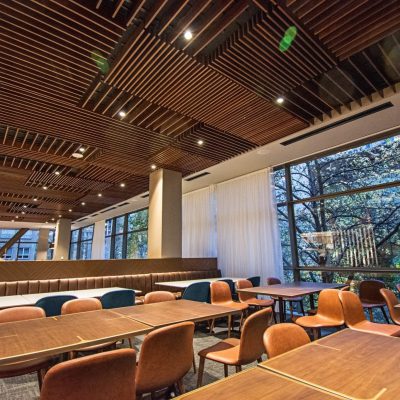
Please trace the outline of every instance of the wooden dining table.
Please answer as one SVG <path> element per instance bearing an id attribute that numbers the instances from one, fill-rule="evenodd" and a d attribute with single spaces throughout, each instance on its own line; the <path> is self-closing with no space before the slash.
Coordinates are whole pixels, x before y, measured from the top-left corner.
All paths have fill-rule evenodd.
<path id="1" fill-rule="evenodd" d="M 400 338 L 346 329 L 323 338 L 319 340 L 293 350 L 259 364 L 258 368 L 263 368 L 278 375 L 326 392 L 350 399 L 394 400 L 400 398 L 400 365 L 399 361 L 400 347 Z"/>
<path id="2" fill-rule="evenodd" d="M 345 286 L 344 284 L 336 283 L 330 283 L 308 282 L 301 281 L 299 282 L 286 283 L 257 287 L 253 287 L 245 289 L 237 289 L 237 292 L 241 292 L 256 295 L 264 295 L 278 298 L 279 308 L 280 322 L 285 322 L 285 317 L 284 302 L 287 298 L 290 302 L 290 298 L 300 297 L 309 295 L 310 299 L 310 305 L 311 309 L 315 308 L 313 295 L 320 292 L 325 289 L 337 289 Z"/>

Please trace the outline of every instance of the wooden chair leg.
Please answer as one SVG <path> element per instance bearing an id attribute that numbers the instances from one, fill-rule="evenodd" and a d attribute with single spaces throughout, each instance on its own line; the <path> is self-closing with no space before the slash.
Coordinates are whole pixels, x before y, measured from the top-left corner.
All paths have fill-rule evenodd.
<path id="1" fill-rule="evenodd" d="M 227 377 L 228 377 L 228 365 L 226 364 L 224 364 L 224 376 Z"/>
<path id="2" fill-rule="evenodd" d="M 390 321 L 387 314 L 384 306 L 382 306 L 381 309 L 384 317 L 387 323 L 390 324 Z"/>
<path id="3" fill-rule="evenodd" d="M 228 338 L 232 337 L 231 336 L 232 324 L 232 316 L 230 315 L 227 316 L 228 333 Z"/>
<path id="4" fill-rule="evenodd" d="M 178 391 L 179 389 L 179 394 L 181 395 L 185 393 L 185 388 L 183 383 L 183 379 L 181 379 L 177 381 Z"/>
<path id="5" fill-rule="evenodd" d="M 195 356 L 193 352 L 193 360 L 192 362 L 193 366 L 193 370 L 195 374 L 196 372 L 196 365 Z"/>
<path id="6" fill-rule="evenodd" d="M 373 322 L 374 322 L 373 309 L 371 308 L 368 309 L 370 321 Z"/>
<path id="7" fill-rule="evenodd" d="M 211 321 L 210 328 L 209 327 L 210 331 L 209 333 L 212 334 L 214 333 L 215 319 L 214 319 Z"/>
<path id="8" fill-rule="evenodd" d="M 128 338 L 128 340 L 130 348 L 134 348 L 133 347 L 132 339 L 130 338 Z"/>
<path id="9" fill-rule="evenodd" d="M 312 331 L 313 335 L 313 339 L 316 340 L 318 340 L 319 336 L 319 329 L 317 328 L 313 328 Z"/>
<path id="10" fill-rule="evenodd" d="M 241 365 L 237 365 L 236 368 L 236 373 L 243 371 L 242 370 L 242 369 Z"/>
<path id="11" fill-rule="evenodd" d="M 197 385 L 198 389 L 202 384 L 203 375 L 204 369 L 205 359 L 204 357 L 200 357 L 198 372 L 198 376 Z"/>
<path id="12" fill-rule="evenodd" d="M 244 317 L 244 313 L 242 310 L 240 321 L 239 327 L 239 331 L 240 333 L 242 328 Z"/>
<path id="13" fill-rule="evenodd" d="M 37 377 L 38 381 L 39 389 L 41 392 L 43 381 L 44 376 L 44 372 L 42 369 L 37 371 Z"/>

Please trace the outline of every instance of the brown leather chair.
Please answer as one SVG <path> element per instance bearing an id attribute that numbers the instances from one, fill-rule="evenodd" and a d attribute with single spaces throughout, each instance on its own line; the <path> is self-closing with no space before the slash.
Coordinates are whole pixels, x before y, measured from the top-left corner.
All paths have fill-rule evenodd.
<path id="1" fill-rule="evenodd" d="M 241 328 L 243 320 L 244 315 L 244 311 L 249 308 L 248 304 L 236 302 L 232 300 L 231 290 L 227 282 L 221 281 L 217 281 L 210 284 L 210 288 L 211 304 L 223 306 L 231 308 L 237 310 L 241 312 L 240 327 Z M 210 330 L 212 333 L 215 320 L 213 320 Z M 228 321 L 228 325 L 230 325 L 231 318 L 229 316 Z M 229 331 L 230 330 L 230 326 L 228 326 Z"/>
<path id="2" fill-rule="evenodd" d="M 288 323 L 280 323 L 272 326 L 264 333 L 263 340 L 265 348 L 268 358 L 272 358 L 306 344 L 310 343 L 310 339 L 305 330 L 296 324 Z"/>
<path id="3" fill-rule="evenodd" d="M 400 329 L 398 326 L 389 324 L 381 324 L 368 321 L 365 316 L 363 307 L 359 297 L 355 293 L 348 291 L 339 291 L 339 297 L 343 307 L 345 323 L 347 327 L 356 330 L 363 331 L 390 336 L 400 337 Z"/>
<path id="4" fill-rule="evenodd" d="M 0 378 L 14 377 L 34 372 L 37 372 L 39 387 L 41 387 L 44 374 L 47 369 L 52 365 L 54 358 L 50 357 L 39 357 L 24 361 L 16 362 L 0 366 Z M 5 309 L 0 311 L 0 323 L 13 322 L 40 318 L 45 318 L 45 313 L 43 309 L 38 307 L 17 307 Z"/>
<path id="5" fill-rule="evenodd" d="M 102 305 L 99 299 L 93 298 L 88 298 L 84 299 L 78 299 L 70 300 L 63 304 L 61 310 L 61 314 L 63 315 L 75 313 L 86 312 L 94 311 L 102 309 Z M 101 351 L 107 349 L 116 349 L 116 342 L 108 342 L 101 344 L 95 345 L 82 348 L 77 351 L 72 351 L 68 354 L 70 358 L 75 358 L 79 352 L 86 352 Z"/>
<path id="6" fill-rule="evenodd" d="M 400 308 L 394 307 L 399 304 L 399 301 L 394 292 L 388 289 L 383 288 L 379 290 L 385 301 L 389 311 L 390 316 L 394 324 L 399 325 L 400 325 Z"/>
<path id="7" fill-rule="evenodd" d="M 286 311 L 286 301 L 290 302 L 289 303 L 289 308 L 291 317 L 293 320 L 293 303 L 298 303 L 300 306 L 303 315 L 304 317 L 305 313 L 303 301 L 303 297 L 298 296 L 300 297 L 283 298 L 284 302 L 283 301 L 285 313 Z M 267 285 L 270 285 L 281 284 L 281 280 L 279 278 L 273 277 L 268 277 L 267 280 Z M 278 300 L 275 296 L 271 296 L 271 298 L 277 301 Z"/>
<path id="8" fill-rule="evenodd" d="M 176 296 L 171 292 L 167 291 L 152 291 L 154 292 L 147 293 L 144 298 L 144 304 L 148 304 L 161 302 L 168 301 L 176 300 Z"/>
<path id="9" fill-rule="evenodd" d="M 333 289 L 326 289 L 321 291 L 319 296 L 317 313 L 313 316 L 305 316 L 297 318 L 295 322 L 304 328 L 312 329 L 314 340 L 318 339 L 320 333 L 320 329 L 324 327 L 341 327 L 344 323 L 344 317 L 342 305 L 338 297 L 339 290 Z"/>
<path id="10" fill-rule="evenodd" d="M 261 357 L 264 352 L 263 339 L 263 335 L 265 331 L 271 323 L 272 312 L 271 308 L 266 308 L 251 315 L 247 318 L 243 326 L 241 339 L 233 338 L 226 339 L 212 346 L 202 350 L 198 353 L 200 358 L 197 387 L 201 387 L 205 361 L 207 359 L 224 364 L 224 369 L 225 377 L 228 376 L 228 365 L 235 366 L 238 373 L 242 366 L 256 361 L 261 362 Z"/>
<path id="11" fill-rule="evenodd" d="M 190 370 L 193 358 L 193 346 L 194 322 L 184 322 L 161 328 L 150 332 L 145 338 L 141 347 L 139 360 L 136 373 L 136 391 L 139 400 L 146 393 L 154 393 L 159 390 L 172 387 L 173 385 L 177 384 L 180 394 L 184 393 L 184 388 L 182 379 L 186 373 Z"/>
<path id="12" fill-rule="evenodd" d="M 41 393 L 40 400 L 136 400 L 136 394 L 135 386 L 136 352 L 132 349 L 121 349 L 103 353 L 97 354 L 68 361 L 59 364 L 50 369 L 45 377 Z"/>
<path id="13" fill-rule="evenodd" d="M 374 322 L 373 311 L 374 308 L 380 308 L 384 316 L 385 320 L 389 323 L 389 320 L 384 307 L 385 307 L 386 303 L 379 290 L 386 287 L 383 281 L 377 280 L 364 280 L 360 282 L 359 289 L 359 296 L 363 306 L 363 308 L 368 310 L 371 322 Z"/>

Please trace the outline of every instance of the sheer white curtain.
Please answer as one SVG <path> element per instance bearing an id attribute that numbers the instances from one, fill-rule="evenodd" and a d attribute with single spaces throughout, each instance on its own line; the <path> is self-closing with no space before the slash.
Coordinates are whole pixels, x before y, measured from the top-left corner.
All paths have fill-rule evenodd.
<path id="1" fill-rule="evenodd" d="M 216 234 L 215 196 L 214 185 L 204 189 L 198 190 L 184 195 L 182 199 L 182 257 L 217 257 L 216 249 L 217 245 Z"/>
<path id="2" fill-rule="evenodd" d="M 247 277 L 259 275 L 263 285 L 268 276 L 276 276 L 282 278 L 283 271 L 280 239 L 272 176 L 272 170 L 268 169 L 254 173 L 217 185 L 216 191 L 217 209 L 217 244 L 218 264 L 224 276 L 241 277 Z"/>

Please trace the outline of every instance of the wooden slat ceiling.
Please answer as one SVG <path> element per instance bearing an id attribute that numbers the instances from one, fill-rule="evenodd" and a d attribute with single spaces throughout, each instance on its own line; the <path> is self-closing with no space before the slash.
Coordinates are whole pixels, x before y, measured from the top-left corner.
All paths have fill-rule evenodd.
<path id="1" fill-rule="evenodd" d="M 62 215 L 77 219 L 148 190 L 148 177 L 153 165 L 180 171 L 186 176 L 303 129 L 335 111 L 340 112 L 362 98 L 371 99 L 371 95 L 400 81 L 400 3 L 396 0 L 350 0 L 345 2 L 336 0 L 130 0 L 1 0 L 0 5 L 0 177 L 0 220 L 50 221 Z M 290 26 L 297 27 L 297 36 L 286 52 L 279 51 L 279 43 Z M 282 105 L 275 104 L 278 96 L 286 98 Z M 188 40 L 183 37 L 188 28 L 193 37 Z M 77 159 L 71 156 L 78 151 L 84 157 Z"/>

